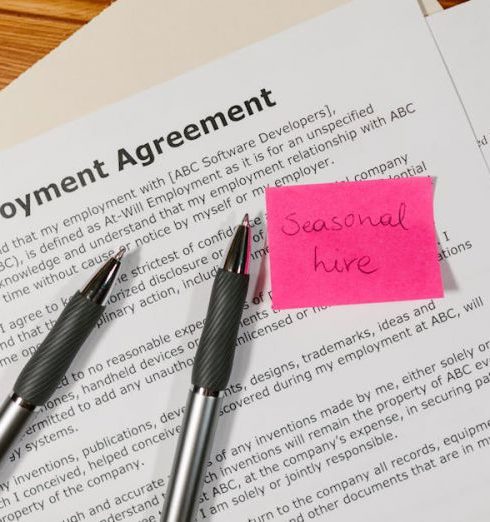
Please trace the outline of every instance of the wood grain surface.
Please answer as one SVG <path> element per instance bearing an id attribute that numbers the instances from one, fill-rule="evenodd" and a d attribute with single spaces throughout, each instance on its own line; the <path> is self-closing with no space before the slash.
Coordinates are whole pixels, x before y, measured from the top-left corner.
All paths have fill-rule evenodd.
<path id="1" fill-rule="evenodd" d="M 439 0 L 439 3 L 445 8 L 449 8 L 466 1 L 468 0 Z"/>
<path id="2" fill-rule="evenodd" d="M 0 89 L 7 85 L 24 71 L 57 46 L 74 32 L 111 4 L 113 0 L 0 0 Z M 443 7 L 450 7 L 466 0 L 439 0 Z"/>

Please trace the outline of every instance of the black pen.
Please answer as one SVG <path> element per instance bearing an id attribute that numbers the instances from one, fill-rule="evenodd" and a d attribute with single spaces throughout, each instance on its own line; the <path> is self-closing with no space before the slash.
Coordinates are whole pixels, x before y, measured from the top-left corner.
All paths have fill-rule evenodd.
<path id="1" fill-rule="evenodd" d="M 249 282 L 250 238 L 250 226 L 247 214 L 238 227 L 224 262 L 223 268 L 218 271 L 213 286 L 204 327 L 194 362 L 192 377 L 192 385 L 188 398 L 181 432 L 167 489 L 161 518 L 161 522 L 189 522 L 193 520 L 197 509 L 219 414 L 224 391 L 227 387 L 233 363 L 237 335 Z"/>
<path id="2" fill-rule="evenodd" d="M 16 381 L 11 394 L 0 408 L 0 460 L 4 457 L 20 432 L 22 432 L 33 412 L 37 411 L 53 394 L 82 345 L 94 328 L 105 308 L 105 304 L 116 279 L 124 252 L 123 248 L 106 262 L 81 291 L 77 291 L 68 303 L 45 339 L 25 366 Z"/>

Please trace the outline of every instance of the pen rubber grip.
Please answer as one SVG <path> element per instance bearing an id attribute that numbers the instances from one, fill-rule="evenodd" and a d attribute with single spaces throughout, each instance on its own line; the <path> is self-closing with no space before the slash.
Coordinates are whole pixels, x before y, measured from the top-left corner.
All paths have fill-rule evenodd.
<path id="1" fill-rule="evenodd" d="M 195 358 L 192 376 L 192 382 L 194 386 L 220 391 L 226 389 L 232 369 L 237 335 L 248 287 L 249 275 L 238 274 L 220 269 L 215 277 L 204 327 Z"/>
<path id="2" fill-rule="evenodd" d="M 45 403 L 53 394 L 82 345 L 95 326 L 105 307 L 96 303 L 77 292 L 70 300 L 65 308 L 45 339 L 22 370 L 14 386 L 14 392 L 25 400 L 34 405 L 39 406 Z"/>

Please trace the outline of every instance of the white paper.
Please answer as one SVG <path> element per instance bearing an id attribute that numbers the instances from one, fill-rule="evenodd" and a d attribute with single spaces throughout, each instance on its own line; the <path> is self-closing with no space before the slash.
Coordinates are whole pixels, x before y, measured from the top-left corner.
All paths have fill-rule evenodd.
<path id="1" fill-rule="evenodd" d="M 0 218 L 2 252 L 0 273 L 2 309 L 0 348 L 0 390 L 6 396 L 32 347 L 44 337 L 45 322 L 58 316 L 61 304 L 93 273 L 98 256 L 125 243 L 130 252 L 125 261 L 125 278 L 116 289 L 100 327 L 86 343 L 64 382 L 0 472 L 0 521 L 157 520 L 190 378 L 191 366 L 209 296 L 212 269 L 219 264 L 231 230 L 247 211 L 254 217 L 251 286 L 239 336 L 236 362 L 214 445 L 198 519 L 222 521 L 295 520 L 489 520 L 486 493 L 490 473 L 486 461 L 490 422 L 486 410 L 490 336 L 486 308 L 489 295 L 486 205 L 490 195 L 490 180 L 466 117 L 415 0 L 360 0 L 1 154 L 0 162 L 3 179 L 0 213 L 16 216 Z M 265 249 L 263 186 L 279 182 L 326 182 L 414 174 L 435 176 L 435 214 L 447 297 L 438 301 L 298 310 L 276 314 L 271 311 Z M 253 99 L 251 114 L 204 134 L 200 120 Z M 169 147 L 170 131 L 188 129 L 195 122 L 203 135 L 176 148 Z M 333 131 L 308 141 L 307 134 L 336 121 L 332 114 L 346 119 Z M 22 280 L 21 273 L 36 266 L 39 272 Z M 145 143 L 162 152 L 152 160 Z M 247 143 L 246 151 L 232 155 L 233 147 Z M 34 283 L 61 280 L 35 290 Z M 118 154 L 127 164 L 118 170 Z M 363 135 L 360 123 L 373 128 Z M 287 160 L 300 152 L 304 160 Z"/>
<path id="2" fill-rule="evenodd" d="M 473 0 L 453 9 L 442 12 L 427 19 L 448 69 L 463 103 L 474 130 L 483 153 L 488 163 L 490 159 L 490 101 L 487 94 L 490 87 L 490 76 L 487 63 L 490 50 L 490 4 L 484 0 Z"/>

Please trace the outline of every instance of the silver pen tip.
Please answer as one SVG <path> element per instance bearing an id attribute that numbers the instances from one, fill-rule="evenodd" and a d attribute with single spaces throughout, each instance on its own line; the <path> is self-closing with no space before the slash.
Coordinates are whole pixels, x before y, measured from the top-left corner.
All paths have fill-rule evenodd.
<path id="1" fill-rule="evenodd" d="M 118 272 L 121 266 L 121 260 L 126 250 L 125 248 L 120 248 L 117 253 L 110 257 L 99 269 L 92 277 L 80 293 L 92 301 L 100 305 L 105 305 L 108 299 L 113 286 L 116 281 Z"/>
<path id="2" fill-rule="evenodd" d="M 119 250 L 113 257 L 115 260 L 120 261 L 124 255 L 126 251 L 125 247 L 121 247 Z"/>
<path id="3" fill-rule="evenodd" d="M 249 222 L 249 216 L 247 212 L 240 224 L 237 228 L 226 255 L 223 270 L 240 274 L 248 274 L 249 270 L 251 247 L 251 230 Z"/>

